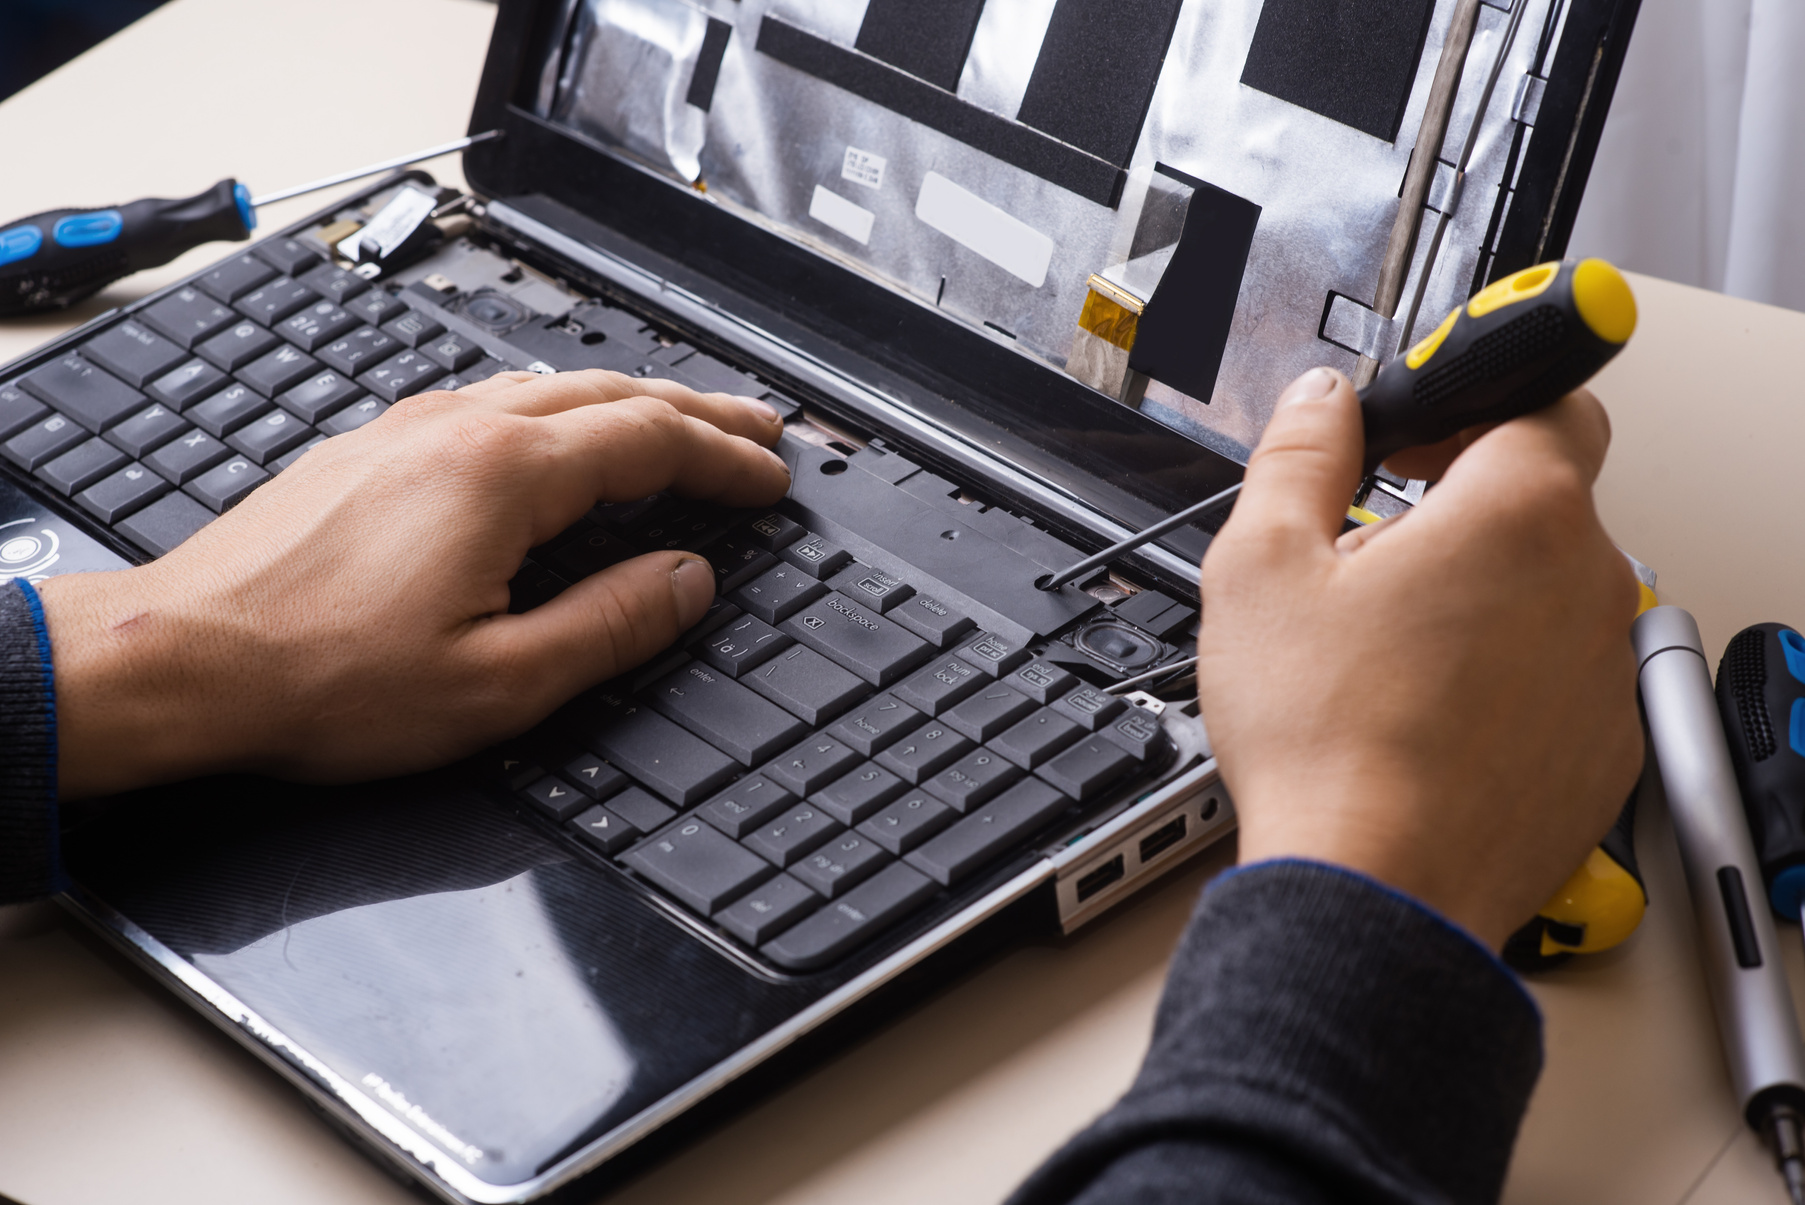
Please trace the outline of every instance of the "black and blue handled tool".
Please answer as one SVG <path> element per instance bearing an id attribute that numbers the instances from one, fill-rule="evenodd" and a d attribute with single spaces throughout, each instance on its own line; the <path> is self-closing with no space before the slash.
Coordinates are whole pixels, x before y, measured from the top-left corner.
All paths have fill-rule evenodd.
<path id="1" fill-rule="evenodd" d="M 1727 645 L 1717 673 L 1716 696 L 1767 896 L 1775 913 L 1788 920 L 1799 920 L 1805 899 L 1805 636 L 1796 629 L 1776 623 L 1762 623 L 1743 629 Z"/>
<path id="2" fill-rule="evenodd" d="M 229 177 L 190 198 L 147 198 L 107 208 L 52 210 L 0 227 L 0 318 L 66 307 L 133 273 L 166 263 L 189 249 L 213 241 L 240 241 L 248 238 L 257 225 L 256 209 L 264 205 L 453 152 L 500 135 L 490 131 L 275 193 L 253 197 L 246 186 Z"/>
<path id="3" fill-rule="evenodd" d="M 1368 474 L 1388 457 L 1407 448 L 1436 443 L 1474 425 L 1500 422 L 1539 410 L 1586 382 L 1624 346 L 1636 326 L 1635 298 L 1621 273 L 1604 260 L 1547 262 L 1498 279 L 1451 312 L 1431 334 L 1385 365 L 1371 383 L 1359 390 L 1365 435 L 1365 468 Z M 1241 487 L 1240 482 L 1040 581 L 1049 591 L 1103 568 L 1127 552 L 1232 502 Z"/>

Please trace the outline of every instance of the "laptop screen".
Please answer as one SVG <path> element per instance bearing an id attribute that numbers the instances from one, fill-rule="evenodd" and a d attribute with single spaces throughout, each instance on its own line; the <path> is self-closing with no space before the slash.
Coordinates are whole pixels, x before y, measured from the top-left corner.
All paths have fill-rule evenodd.
<path id="1" fill-rule="evenodd" d="M 1010 398 L 998 403 L 1006 428 L 1046 426 L 1036 389 L 1086 407 L 1140 449 L 1098 468 L 1133 494 L 1175 501 L 1210 484 L 1174 479 L 1181 446 L 1244 461 L 1285 382 L 1318 363 L 1352 372 L 1358 351 L 1391 352 L 1430 328 L 1488 277 L 1530 261 L 1510 240 L 1511 182 L 1540 172 L 1523 82 L 1551 69 L 1565 29 L 1597 42 L 1606 28 L 1590 0 L 1482 4 L 1404 297 L 1419 310 L 1388 322 L 1369 308 L 1454 0 L 518 0 L 504 6 L 498 36 L 518 39 L 506 96 L 515 117 L 664 186 L 664 203 L 627 205 L 604 194 L 609 177 L 559 166 L 513 164 L 538 189 L 656 246 L 654 225 L 697 205 L 814 263 L 908 303 L 947 329 L 994 344 Z M 1579 113 L 1551 132 L 1569 153 L 1560 184 L 1576 202 L 1586 167 L 1570 154 Z M 676 242 L 662 249 L 712 273 L 735 253 Z M 1536 258 L 1560 254 L 1565 230 L 1541 226 Z M 816 298 L 829 321 L 841 298 Z M 933 357 L 895 342 L 897 356 Z M 1443 225 L 1433 259 L 1427 230 Z"/>

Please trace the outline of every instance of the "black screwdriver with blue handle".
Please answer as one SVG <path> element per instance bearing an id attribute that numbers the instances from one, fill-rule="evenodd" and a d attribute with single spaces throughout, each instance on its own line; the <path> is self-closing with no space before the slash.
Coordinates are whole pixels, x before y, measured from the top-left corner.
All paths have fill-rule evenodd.
<path id="1" fill-rule="evenodd" d="M 168 263 L 187 250 L 213 241 L 243 241 L 257 226 L 258 207 L 450 153 L 499 136 L 499 131 L 488 131 L 425 150 L 255 198 L 244 184 L 228 177 L 195 196 L 174 199 L 146 198 L 111 207 L 46 211 L 0 227 L 0 317 L 13 317 L 66 307 L 133 273 Z"/>

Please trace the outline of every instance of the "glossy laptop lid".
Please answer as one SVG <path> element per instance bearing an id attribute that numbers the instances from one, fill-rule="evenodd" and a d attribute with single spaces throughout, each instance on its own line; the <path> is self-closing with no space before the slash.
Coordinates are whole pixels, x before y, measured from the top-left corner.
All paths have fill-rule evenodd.
<path id="1" fill-rule="evenodd" d="M 1233 477 L 1228 460 L 1246 459 L 1284 382 L 1319 362 L 1352 371 L 1358 351 L 1386 358 L 1492 277 L 1562 253 L 1634 16 L 1634 0 L 1487 0 L 1481 5 L 1396 320 L 1374 313 L 1375 286 L 1455 0 L 504 0 L 472 128 L 503 127 L 509 137 L 471 151 L 466 169 L 481 192 L 504 199 L 540 194 L 690 271 L 698 288 L 722 290 L 880 364 L 1044 454 L 1112 487 L 1104 507 L 1133 522 Z"/>

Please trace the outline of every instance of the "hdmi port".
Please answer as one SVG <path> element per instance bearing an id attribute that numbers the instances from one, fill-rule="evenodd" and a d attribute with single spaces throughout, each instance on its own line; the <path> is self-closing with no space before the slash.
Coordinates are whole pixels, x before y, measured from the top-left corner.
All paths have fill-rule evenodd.
<path id="1" fill-rule="evenodd" d="M 1139 854 L 1141 863 L 1147 863 L 1167 849 L 1183 840 L 1187 830 L 1187 817 L 1181 814 L 1142 839 L 1139 846 Z"/>
<path id="2" fill-rule="evenodd" d="M 1078 902 L 1083 902 L 1108 886 L 1122 879 L 1125 874 L 1124 855 L 1118 854 L 1114 858 L 1078 879 L 1076 887 L 1076 897 Z"/>

